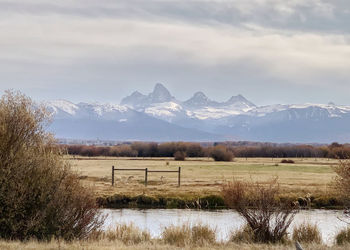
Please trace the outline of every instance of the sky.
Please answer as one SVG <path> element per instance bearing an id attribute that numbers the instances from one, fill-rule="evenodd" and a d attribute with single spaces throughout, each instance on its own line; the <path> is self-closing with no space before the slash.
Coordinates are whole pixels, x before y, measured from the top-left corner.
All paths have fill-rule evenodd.
<path id="1" fill-rule="evenodd" d="M 223 101 L 234 95 L 241 94 L 256 104 L 263 105 L 278 103 L 332 103 L 350 105 L 350 0 L 208 0 L 204 1 L 182 0 L 117 0 L 62 0 L 58 1 L 42 0 L 0 0 L 0 93 L 7 89 L 19 90 L 36 100 L 66 99 L 75 102 L 106 102 L 119 103 L 122 98 L 136 90 L 145 93 L 150 93 L 157 82 L 163 83 L 178 100 L 187 100 L 197 91 L 202 91 L 212 99 Z"/>

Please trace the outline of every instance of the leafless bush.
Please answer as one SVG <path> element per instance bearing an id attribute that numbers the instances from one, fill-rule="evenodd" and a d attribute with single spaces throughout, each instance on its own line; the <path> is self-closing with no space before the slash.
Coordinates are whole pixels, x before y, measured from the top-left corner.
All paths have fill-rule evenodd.
<path id="1" fill-rule="evenodd" d="M 102 223 L 93 193 L 89 188 L 85 188 L 80 185 L 78 176 L 71 171 L 68 163 L 62 158 L 61 154 L 52 137 L 45 132 L 45 127 L 48 123 L 48 115 L 44 108 L 36 105 L 28 98 L 18 93 L 7 92 L 0 100 L 0 238 L 24 240 L 30 238 L 36 238 L 40 240 L 50 239 L 54 237 L 66 239 L 85 238 L 92 232 L 96 231 Z"/>
<path id="2" fill-rule="evenodd" d="M 340 197 L 342 197 L 345 202 L 345 209 L 348 210 L 346 214 L 349 220 L 350 202 L 350 160 L 341 160 L 338 165 L 333 168 L 337 175 L 335 179 L 335 185 Z M 343 231 L 343 235 L 344 237 L 344 233 Z M 350 232 L 350 230 L 347 231 Z M 338 236 L 341 237 L 341 236 L 342 235 Z"/>
<path id="3" fill-rule="evenodd" d="M 295 163 L 294 160 L 288 159 L 284 159 L 280 161 L 282 162 L 280 163 L 294 164 Z"/>
<path id="4" fill-rule="evenodd" d="M 186 153 L 182 151 L 177 151 L 176 153 L 175 151 L 174 158 L 176 161 L 185 161 L 186 157 Z"/>
<path id="5" fill-rule="evenodd" d="M 211 157 L 216 161 L 232 161 L 234 156 L 232 152 L 230 151 L 229 150 L 226 146 L 223 145 L 219 145 L 212 148 L 211 153 Z"/>
<path id="6" fill-rule="evenodd" d="M 279 193 L 279 186 L 276 179 L 269 181 L 266 185 L 256 183 L 238 181 L 234 181 L 223 186 L 223 196 L 226 203 L 230 208 L 236 209 L 239 214 L 244 218 L 253 232 L 253 242 L 273 243 L 282 242 L 285 238 L 287 234 L 287 230 L 294 218 L 297 211 L 296 207 L 289 203 L 278 201 L 277 197 Z"/>
<path id="7" fill-rule="evenodd" d="M 350 200 L 350 160 L 345 160 L 347 161 L 340 161 L 338 165 L 339 166 L 334 167 L 334 171 L 335 171 L 337 175 L 336 180 L 337 189 L 340 193 L 340 195 L 341 195 L 348 200 Z"/>

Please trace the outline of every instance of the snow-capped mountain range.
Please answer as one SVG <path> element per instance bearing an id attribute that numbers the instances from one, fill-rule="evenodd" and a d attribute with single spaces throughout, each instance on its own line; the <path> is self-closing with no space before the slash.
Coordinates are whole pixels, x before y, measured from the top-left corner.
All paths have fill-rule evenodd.
<path id="1" fill-rule="evenodd" d="M 158 83 L 154 88 L 153 92 L 146 95 L 136 91 L 123 99 L 119 105 L 112 104 L 82 103 L 75 104 L 64 100 L 50 101 L 45 103 L 54 116 L 50 129 L 58 138 L 79 139 L 128 140 L 164 141 L 206 141 L 243 140 L 281 142 L 350 142 L 350 106 L 340 106 L 332 103 L 326 104 L 302 104 L 257 106 L 241 95 L 233 96 L 225 102 L 218 102 L 210 99 L 202 92 L 197 92 L 187 101 L 178 101 L 162 84 Z"/>

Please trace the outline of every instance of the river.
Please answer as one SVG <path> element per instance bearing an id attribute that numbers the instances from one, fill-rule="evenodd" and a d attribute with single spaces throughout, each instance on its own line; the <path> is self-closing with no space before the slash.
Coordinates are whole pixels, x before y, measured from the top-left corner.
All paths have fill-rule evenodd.
<path id="1" fill-rule="evenodd" d="M 146 209 L 142 210 L 136 209 L 103 209 L 103 214 L 107 216 L 104 226 L 104 230 L 110 228 L 119 223 L 124 223 L 128 224 L 132 223 L 141 229 L 144 229 L 149 231 L 152 237 L 159 237 L 163 228 L 172 225 L 180 225 L 186 223 L 193 225 L 200 223 L 205 225 L 209 225 L 211 228 L 216 229 L 218 241 L 219 240 L 225 241 L 229 239 L 230 232 L 237 230 L 244 224 L 244 220 L 238 213 L 233 210 L 215 210 L 209 211 L 201 210 L 179 209 Z M 342 220 L 347 220 L 343 212 L 338 210 L 302 210 L 296 215 L 293 223 L 289 230 L 290 233 L 294 226 L 304 222 L 309 222 L 317 225 L 321 232 L 323 240 L 326 244 L 331 245 L 334 241 L 334 237 L 339 231 L 348 225 Z"/>

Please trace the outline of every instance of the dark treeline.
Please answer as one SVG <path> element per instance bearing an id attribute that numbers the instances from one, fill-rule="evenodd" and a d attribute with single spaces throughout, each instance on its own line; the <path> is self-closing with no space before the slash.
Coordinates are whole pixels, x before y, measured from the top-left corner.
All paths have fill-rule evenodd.
<path id="1" fill-rule="evenodd" d="M 209 156 L 208 151 L 208 147 L 204 147 L 197 143 L 174 142 L 162 143 L 155 143 L 135 142 L 130 144 L 124 144 L 112 146 L 97 146 L 75 145 L 62 145 L 67 150 L 68 154 L 74 155 L 89 156 L 108 156 L 131 157 L 173 157 L 176 152 L 186 153 L 186 157 L 200 157 Z"/>
<path id="2" fill-rule="evenodd" d="M 345 144 L 333 143 L 329 145 L 318 146 L 312 145 L 284 145 L 268 144 L 246 145 L 239 145 L 228 142 L 203 145 L 199 143 L 181 142 L 151 143 L 141 142 L 134 142 L 134 143 L 115 145 L 116 146 L 98 146 L 76 145 L 62 145 L 69 155 L 92 156 L 106 156 L 129 157 L 173 157 L 177 152 L 177 156 L 180 153 L 188 157 L 212 157 L 220 151 L 225 151 L 232 154 L 235 157 L 266 157 L 275 158 L 314 157 L 327 158 L 346 159 L 350 158 L 350 144 Z"/>

